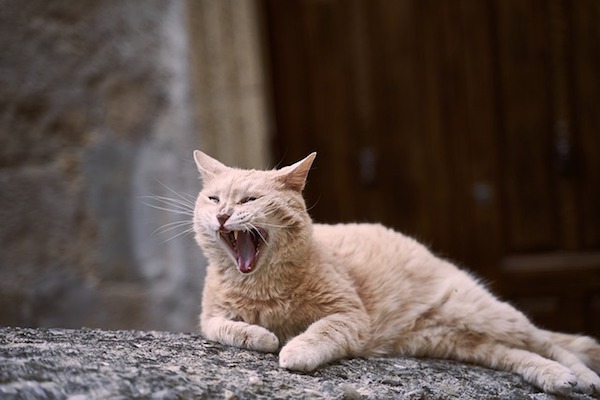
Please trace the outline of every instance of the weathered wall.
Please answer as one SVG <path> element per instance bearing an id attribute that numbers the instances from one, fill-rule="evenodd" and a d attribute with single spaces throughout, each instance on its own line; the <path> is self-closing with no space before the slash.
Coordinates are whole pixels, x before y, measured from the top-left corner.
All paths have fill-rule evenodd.
<path id="1" fill-rule="evenodd" d="M 189 51 L 185 1 L 58 0 L 0 0 L 0 277 L 0 325 L 131 328 L 195 330 L 204 262 L 190 235 L 163 243 L 172 231 L 162 236 L 153 235 L 154 229 L 183 217 L 146 207 L 147 195 L 177 197 L 160 183 L 178 192 L 193 194 L 200 188 L 190 152 L 204 143 L 195 129 L 190 102 Z"/>

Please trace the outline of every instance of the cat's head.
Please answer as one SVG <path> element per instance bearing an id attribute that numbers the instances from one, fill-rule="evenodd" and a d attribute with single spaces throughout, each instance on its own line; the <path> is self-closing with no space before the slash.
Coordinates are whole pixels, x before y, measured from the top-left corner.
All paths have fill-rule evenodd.
<path id="1" fill-rule="evenodd" d="M 266 171 L 231 168 L 197 150 L 194 156 L 203 184 L 202 189 L 197 199 L 194 214 L 194 228 L 197 241 L 210 261 L 225 269 L 236 268 L 241 274 L 251 274 L 267 265 L 290 261 L 301 252 L 312 233 L 312 226 L 302 194 L 308 172 L 317 153 L 312 153 L 303 160 L 282 169 Z"/>

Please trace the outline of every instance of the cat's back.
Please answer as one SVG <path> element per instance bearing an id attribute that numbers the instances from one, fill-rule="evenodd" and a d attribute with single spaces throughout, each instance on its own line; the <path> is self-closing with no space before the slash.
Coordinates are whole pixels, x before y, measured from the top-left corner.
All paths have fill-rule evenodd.
<path id="1" fill-rule="evenodd" d="M 366 262 L 370 264 L 377 261 L 384 261 L 389 262 L 393 260 L 397 263 L 402 263 L 418 257 L 426 257 L 431 254 L 426 248 L 415 240 L 380 224 L 353 223 L 332 225 L 324 224 L 314 224 L 314 236 L 316 241 L 330 252 L 339 260 L 347 265 Z"/>
<path id="2" fill-rule="evenodd" d="M 348 273 L 353 280 L 361 296 L 379 293 L 383 298 L 387 296 L 392 297 L 403 296 L 407 298 L 423 296 L 428 297 L 432 295 L 432 291 L 448 286 L 451 279 L 458 279 L 463 282 L 469 280 L 468 276 L 451 264 L 435 256 L 423 245 L 414 239 L 379 224 L 340 224 L 334 225 L 314 224 L 314 237 L 328 261 L 337 269 Z"/>

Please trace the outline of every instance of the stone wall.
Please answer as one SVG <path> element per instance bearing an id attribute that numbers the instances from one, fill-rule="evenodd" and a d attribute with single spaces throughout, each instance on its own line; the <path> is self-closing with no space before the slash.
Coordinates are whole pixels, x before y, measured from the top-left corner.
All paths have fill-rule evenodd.
<path id="1" fill-rule="evenodd" d="M 197 129 L 191 92 L 189 35 L 187 29 L 187 3 L 183 1 L 139 0 L 51 0 L 0 0 L 0 277 L 0 325 L 127 328 L 195 330 L 204 262 L 190 235 L 167 241 L 185 228 L 158 235 L 152 233 L 160 226 L 189 217 L 149 208 L 145 203 L 161 203 L 145 197 L 153 195 L 172 197 L 194 195 L 199 188 L 191 151 L 203 147 L 204 139 Z"/>

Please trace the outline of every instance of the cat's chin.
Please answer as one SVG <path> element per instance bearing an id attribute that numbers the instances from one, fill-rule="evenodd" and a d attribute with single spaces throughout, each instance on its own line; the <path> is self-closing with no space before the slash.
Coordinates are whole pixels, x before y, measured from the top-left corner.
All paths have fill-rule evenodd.
<path id="1" fill-rule="evenodd" d="M 236 263 L 238 271 L 243 274 L 252 274 L 255 270 L 262 250 L 267 244 L 268 233 L 265 229 L 259 228 L 248 230 L 230 230 L 222 229 L 216 232 L 220 241 Z"/>

